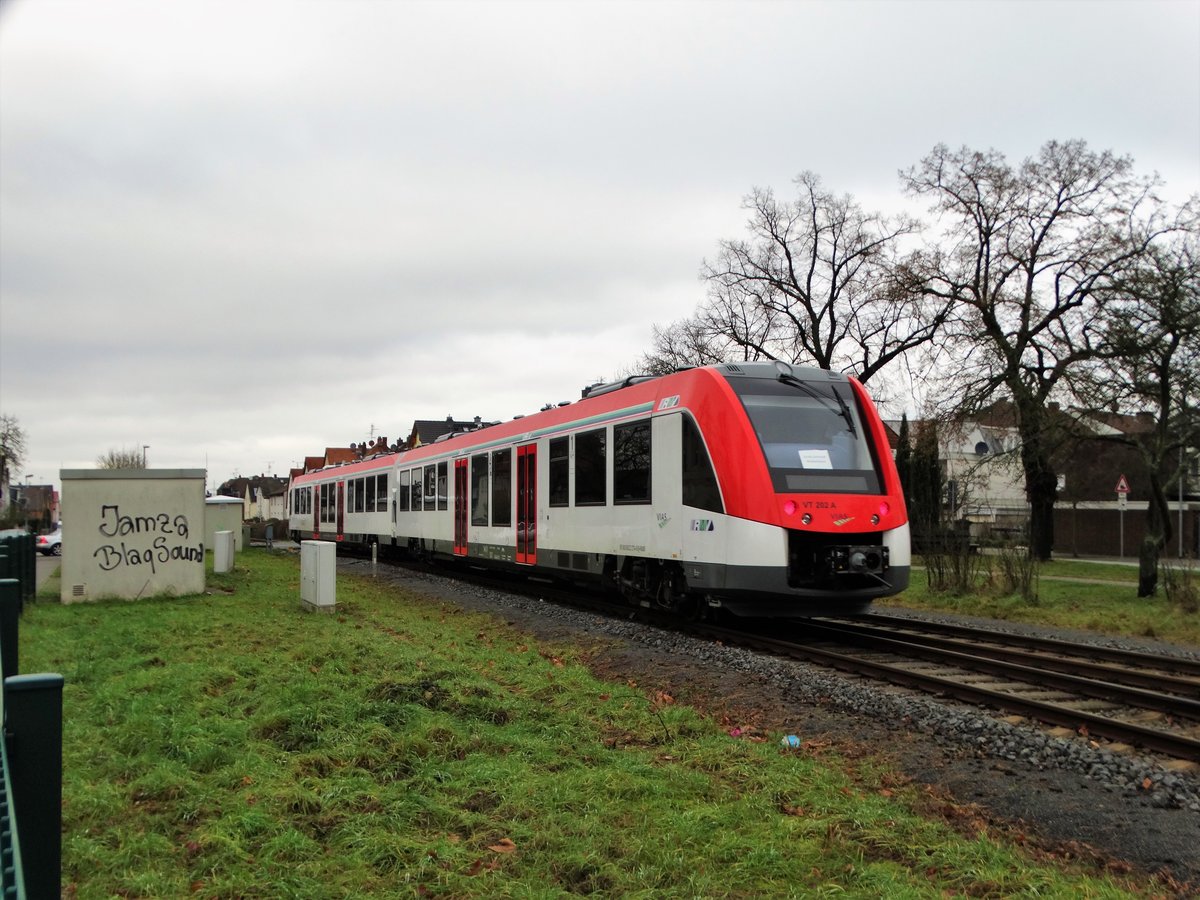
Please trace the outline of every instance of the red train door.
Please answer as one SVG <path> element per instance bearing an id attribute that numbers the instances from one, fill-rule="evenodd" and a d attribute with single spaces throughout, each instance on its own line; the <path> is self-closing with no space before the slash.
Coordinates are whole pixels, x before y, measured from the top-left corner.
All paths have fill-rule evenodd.
<path id="1" fill-rule="evenodd" d="M 517 531 L 516 562 L 532 565 L 536 563 L 537 496 L 536 483 L 536 443 L 517 447 L 516 499 L 517 503 Z"/>
<path id="2" fill-rule="evenodd" d="M 453 553 L 457 556 L 466 556 L 468 551 L 468 539 L 467 535 L 468 519 L 468 458 L 455 460 L 454 483 L 454 534 Z"/>

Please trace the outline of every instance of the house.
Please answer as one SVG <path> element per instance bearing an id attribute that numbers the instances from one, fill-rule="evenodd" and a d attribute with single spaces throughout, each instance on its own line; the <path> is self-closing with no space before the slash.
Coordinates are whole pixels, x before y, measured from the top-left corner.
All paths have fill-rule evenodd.
<path id="1" fill-rule="evenodd" d="M 217 496 L 239 497 L 243 502 L 243 520 L 259 520 L 280 519 L 286 516 L 285 504 L 288 479 L 276 476 L 260 475 L 251 477 L 239 477 L 228 480 L 217 489 Z"/>
<path id="2" fill-rule="evenodd" d="M 1051 403 L 1047 409 L 1050 425 L 1061 435 L 1054 440 L 1059 448 L 1053 459 L 1057 475 L 1054 554 L 1065 555 L 1135 556 L 1143 535 L 1150 492 L 1144 463 L 1137 449 L 1113 439 L 1147 432 L 1155 426 L 1151 414 L 1086 414 Z M 1012 405 L 1002 400 L 973 418 L 950 424 L 939 424 L 939 455 L 944 478 L 943 507 L 946 522 L 967 522 L 973 538 L 983 541 L 1020 541 L 1028 526 L 1028 507 L 1021 456 L 1021 442 Z M 1174 462 L 1159 477 L 1170 487 L 1169 507 L 1174 535 L 1168 551 L 1174 555 L 1200 556 L 1200 498 L 1174 478 Z"/>
<path id="3" fill-rule="evenodd" d="M 11 521 L 17 526 L 40 532 L 52 531 L 61 519 L 60 499 L 59 492 L 51 485 L 18 484 L 9 485 L 4 493 L 5 505 L 0 514 L 0 518 Z"/>
<path id="4" fill-rule="evenodd" d="M 445 420 L 415 420 L 406 443 L 406 449 L 414 449 L 420 446 L 433 443 L 439 438 L 449 434 L 478 430 L 496 424 L 492 422 L 483 422 L 479 416 L 469 421 L 455 421 L 451 416 L 447 416 Z"/>

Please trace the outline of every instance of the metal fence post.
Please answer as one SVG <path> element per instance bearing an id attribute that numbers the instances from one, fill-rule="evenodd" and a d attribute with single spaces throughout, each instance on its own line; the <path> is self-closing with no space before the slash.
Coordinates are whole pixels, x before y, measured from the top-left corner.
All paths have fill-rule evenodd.
<path id="1" fill-rule="evenodd" d="M 32 602 L 36 591 L 36 537 L 30 533 L 21 537 L 20 543 L 22 548 L 21 555 L 24 587 L 23 594 L 23 599 Z"/>
<path id="2" fill-rule="evenodd" d="M 2 666 L 0 677 L 7 678 L 19 673 L 19 618 L 21 611 L 20 583 L 14 579 L 0 579 L 0 662 Z"/>
<path id="3" fill-rule="evenodd" d="M 61 888 L 62 766 L 62 692 L 64 680 L 60 674 L 13 675 L 4 679 L 5 729 L 17 831 L 22 851 L 26 893 L 29 898 L 59 898 Z"/>

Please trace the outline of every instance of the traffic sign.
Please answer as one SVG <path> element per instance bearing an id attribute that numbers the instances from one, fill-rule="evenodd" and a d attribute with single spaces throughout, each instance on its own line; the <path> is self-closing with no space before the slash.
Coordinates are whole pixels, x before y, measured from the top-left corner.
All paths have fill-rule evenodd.
<path id="1" fill-rule="evenodd" d="M 1124 474 L 1120 474 L 1115 490 L 1118 495 L 1127 495 L 1130 491 L 1130 486 Z"/>

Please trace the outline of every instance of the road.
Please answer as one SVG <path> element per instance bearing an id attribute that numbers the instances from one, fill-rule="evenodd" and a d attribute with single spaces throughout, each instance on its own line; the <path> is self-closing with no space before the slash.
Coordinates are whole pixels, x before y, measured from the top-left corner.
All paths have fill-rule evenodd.
<path id="1" fill-rule="evenodd" d="M 61 564 L 61 557 L 47 556 L 38 553 L 36 564 L 36 585 L 39 589 L 45 581 L 50 577 Z"/>

